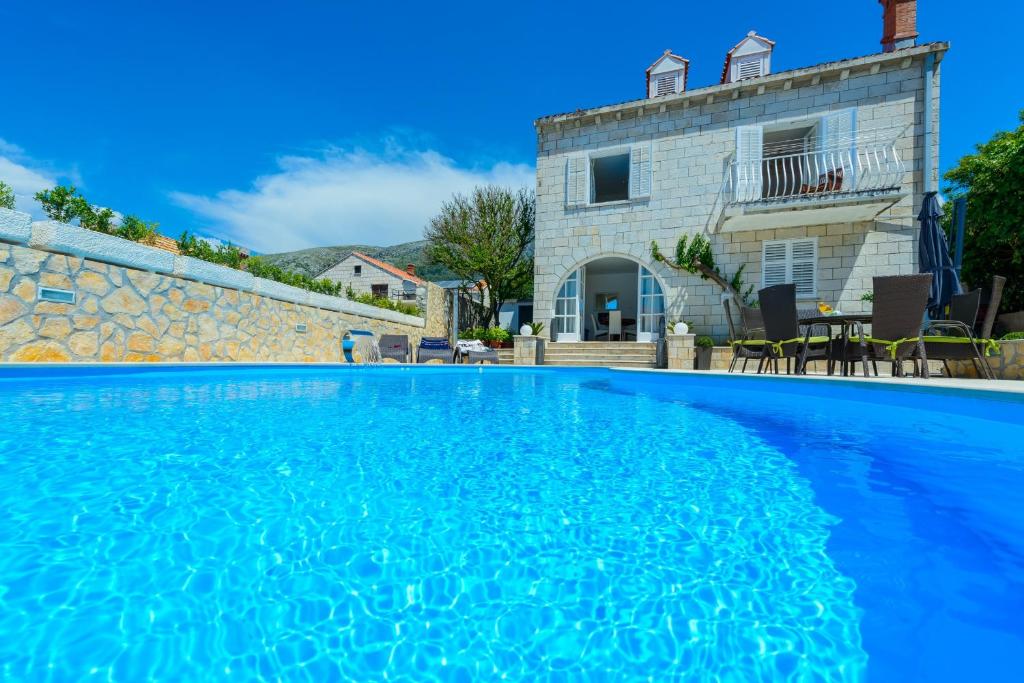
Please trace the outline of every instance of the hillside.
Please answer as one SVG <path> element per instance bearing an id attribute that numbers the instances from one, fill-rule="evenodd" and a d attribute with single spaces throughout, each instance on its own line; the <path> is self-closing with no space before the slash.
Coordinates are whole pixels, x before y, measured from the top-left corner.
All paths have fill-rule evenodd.
<path id="1" fill-rule="evenodd" d="M 346 245 L 305 249 L 296 251 L 261 255 L 264 259 L 286 270 L 301 273 L 311 277 L 315 277 L 344 258 L 350 251 L 360 251 L 368 255 L 404 269 L 408 263 L 415 264 L 417 275 L 427 280 L 434 281 L 458 278 L 441 265 L 428 264 L 424 253 L 427 242 L 422 240 L 385 247 L 380 247 L 365 245 Z"/>

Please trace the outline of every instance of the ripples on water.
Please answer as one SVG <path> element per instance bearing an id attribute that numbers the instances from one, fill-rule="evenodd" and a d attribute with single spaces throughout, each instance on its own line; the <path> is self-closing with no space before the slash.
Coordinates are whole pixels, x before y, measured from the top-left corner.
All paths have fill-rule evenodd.
<path id="1" fill-rule="evenodd" d="M 815 415 L 795 427 L 781 410 L 751 421 L 751 405 L 712 400 L 699 385 L 673 385 L 597 372 L 333 371 L 305 369 L 0 383 L 0 488 L 6 512 L 0 519 L 0 660 L 5 679 L 70 680 L 93 674 L 116 680 L 467 680 L 860 680 L 873 666 L 872 633 L 907 638 L 896 615 L 874 616 L 888 601 L 865 591 L 856 571 L 881 588 L 887 578 L 871 575 L 862 550 L 892 561 L 905 557 L 874 547 L 879 532 L 897 546 L 917 538 L 881 508 L 875 529 L 851 535 L 843 527 L 871 527 L 872 520 L 844 521 L 849 493 L 835 489 L 847 478 L 871 488 L 870 478 L 837 472 L 869 450 Z M 1004 577 L 989 582 L 1009 591 L 1020 574 L 1011 554 Z M 911 595 L 889 596 L 898 609 L 924 611 Z M 944 573 L 955 595 L 963 578 Z M 1021 630 L 1001 636 L 1021 643 Z"/>

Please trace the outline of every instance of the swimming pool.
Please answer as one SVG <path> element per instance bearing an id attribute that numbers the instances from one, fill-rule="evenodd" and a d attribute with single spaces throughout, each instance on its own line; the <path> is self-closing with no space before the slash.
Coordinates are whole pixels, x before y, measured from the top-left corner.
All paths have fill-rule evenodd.
<path id="1" fill-rule="evenodd" d="M 0 674 L 6 680 L 72 680 L 90 675 L 113 680 L 546 680 L 1020 680 L 1024 633 L 1024 403 L 1018 397 L 816 381 L 620 372 L 590 369 L 241 367 L 222 369 L 0 369 Z"/>

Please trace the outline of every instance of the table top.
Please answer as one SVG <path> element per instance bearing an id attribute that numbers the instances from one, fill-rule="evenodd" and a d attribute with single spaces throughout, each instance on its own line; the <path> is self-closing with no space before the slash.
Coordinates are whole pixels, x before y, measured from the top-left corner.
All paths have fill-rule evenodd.
<path id="1" fill-rule="evenodd" d="M 801 316 L 799 319 L 800 324 L 808 325 L 819 324 L 842 324 L 850 322 L 870 323 L 872 319 L 872 315 L 868 313 L 842 313 L 844 314 L 823 315 Z"/>

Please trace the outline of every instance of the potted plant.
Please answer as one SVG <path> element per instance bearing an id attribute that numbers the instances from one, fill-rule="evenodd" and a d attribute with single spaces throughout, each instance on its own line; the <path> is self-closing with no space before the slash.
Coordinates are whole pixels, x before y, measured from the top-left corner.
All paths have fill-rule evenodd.
<path id="1" fill-rule="evenodd" d="M 485 331 L 485 340 L 488 346 L 495 349 L 502 348 L 504 343 L 509 342 L 512 336 L 505 330 L 499 327 L 493 327 Z"/>
<path id="2" fill-rule="evenodd" d="M 694 368 L 697 370 L 710 370 L 714 343 L 712 337 L 702 335 L 696 337 L 694 342 L 695 346 L 695 357 Z"/>

